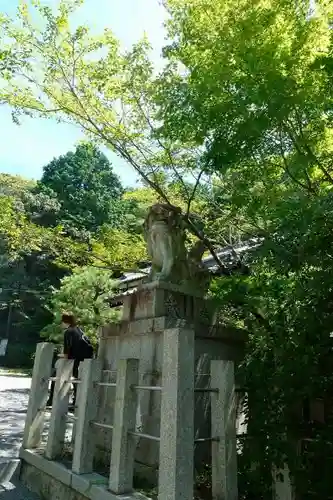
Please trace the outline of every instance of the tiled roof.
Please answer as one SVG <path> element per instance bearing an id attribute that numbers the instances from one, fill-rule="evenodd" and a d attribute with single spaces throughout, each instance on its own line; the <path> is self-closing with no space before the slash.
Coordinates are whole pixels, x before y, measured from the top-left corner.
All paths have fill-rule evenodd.
<path id="1" fill-rule="evenodd" d="M 258 238 L 254 238 L 236 245 L 222 248 L 216 252 L 221 261 L 228 267 L 232 267 L 236 260 L 235 252 L 239 256 L 250 250 L 253 250 L 262 244 L 263 239 Z M 136 287 L 141 281 L 145 277 L 149 274 L 150 267 L 146 267 L 137 272 L 124 273 L 124 277 L 120 279 L 119 289 L 122 291 L 122 295 L 133 293 L 136 289 Z M 204 258 L 202 261 L 205 266 L 206 267 L 213 272 L 218 270 L 218 265 L 213 257 L 209 256 Z"/>

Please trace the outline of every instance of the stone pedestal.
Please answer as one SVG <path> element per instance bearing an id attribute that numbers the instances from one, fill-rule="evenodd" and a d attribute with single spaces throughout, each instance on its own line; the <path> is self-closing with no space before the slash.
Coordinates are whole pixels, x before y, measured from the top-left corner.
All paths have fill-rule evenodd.
<path id="1" fill-rule="evenodd" d="M 123 303 L 123 321 L 131 321 L 150 318 L 161 317 L 165 317 L 177 319 L 183 319 L 192 324 L 199 323 L 210 323 L 213 313 L 213 309 L 212 305 L 209 301 L 204 299 L 200 291 L 192 290 L 171 283 L 159 281 L 156 281 L 140 285 L 134 293 L 124 296 Z"/>
<path id="2" fill-rule="evenodd" d="M 140 286 L 136 292 L 124 297 L 123 319 L 119 324 L 106 326 L 101 333 L 99 356 L 102 362 L 105 376 L 105 381 L 112 382 L 116 380 L 116 372 L 121 358 L 139 358 L 139 385 L 162 385 L 161 377 L 163 356 L 163 334 L 166 329 L 182 327 L 195 329 L 195 351 L 194 355 L 195 371 L 195 388 L 210 387 L 210 361 L 215 359 L 236 361 L 241 359 L 246 338 L 243 331 L 214 327 L 210 324 L 213 313 L 212 304 L 198 294 L 167 283 L 155 282 Z M 143 433 L 160 436 L 160 393 L 156 391 L 140 391 L 136 426 Z M 153 478 L 158 468 L 159 450 L 158 443 L 142 439 L 138 444 L 136 455 L 136 472 L 143 470 L 145 477 L 150 472 Z M 210 393 L 195 393 L 194 409 L 195 418 L 194 425 L 195 438 L 210 436 Z M 98 421 L 112 425 L 115 395 L 114 389 L 101 387 L 99 397 Z M 107 431 L 98 431 L 97 444 L 97 452 L 100 459 L 105 455 L 108 463 L 111 446 L 112 433 Z M 210 463 L 211 443 L 201 443 L 196 446 L 195 455 L 195 465 L 198 469 L 204 463 Z"/>

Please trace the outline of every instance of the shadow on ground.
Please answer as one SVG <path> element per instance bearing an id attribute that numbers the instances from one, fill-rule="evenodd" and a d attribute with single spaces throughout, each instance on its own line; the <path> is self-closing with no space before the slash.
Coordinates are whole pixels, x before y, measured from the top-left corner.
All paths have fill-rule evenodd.
<path id="1" fill-rule="evenodd" d="M 21 485 L 19 483 L 17 480 L 13 480 L 13 482 L 0 486 L 0 500 L 39 500 L 39 497 L 29 491 Z"/>

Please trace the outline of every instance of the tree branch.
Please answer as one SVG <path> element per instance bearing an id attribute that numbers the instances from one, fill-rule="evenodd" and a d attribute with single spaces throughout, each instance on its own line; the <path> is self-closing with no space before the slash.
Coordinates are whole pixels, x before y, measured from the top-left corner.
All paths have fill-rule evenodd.
<path id="1" fill-rule="evenodd" d="M 187 208 L 186 215 L 189 216 L 190 211 L 190 207 L 192 202 L 194 198 L 198 187 L 202 176 L 204 172 L 204 170 L 201 170 L 196 180 L 195 186 L 194 187 L 190 196 L 187 204 Z"/>
<path id="2" fill-rule="evenodd" d="M 279 134 L 280 136 L 279 147 L 282 158 L 284 165 L 284 169 L 287 174 L 291 179 L 294 182 L 302 188 L 309 192 L 313 193 L 311 194 L 316 194 L 316 190 L 313 187 L 309 179 L 308 181 L 308 185 L 303 184 L 303 183 L 296 178 L 291 172 L 286 158 L 284 152 L 282 142 L 282 135 L 281 130 Z"/>

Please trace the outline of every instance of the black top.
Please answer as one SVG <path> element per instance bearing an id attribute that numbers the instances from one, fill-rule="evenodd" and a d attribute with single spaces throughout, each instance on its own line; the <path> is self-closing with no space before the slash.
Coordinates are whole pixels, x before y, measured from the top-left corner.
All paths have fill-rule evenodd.
<path id="1" fill-rule="evenodd" d="M 68 356 L 68 359 L 80 359 L 80 342 L 82 335 L 81 330 L 77 327 L 69 327 L 64 334 L 64 354 Z"/>

